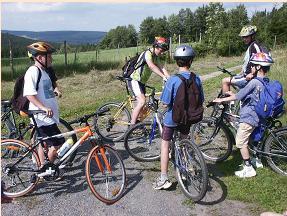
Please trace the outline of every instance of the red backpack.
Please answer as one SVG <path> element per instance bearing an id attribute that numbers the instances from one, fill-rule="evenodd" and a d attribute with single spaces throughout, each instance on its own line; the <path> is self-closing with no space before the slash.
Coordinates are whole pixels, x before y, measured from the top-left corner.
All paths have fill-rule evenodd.
<path id="1" fill-rule="evenodd" d="M 202 99 L 203 93 L 200 87 L 197 85 L 196 80 L 196 75 L 192 72 L 190 73 L 190 77 L 191 78 L 187 79 L 182 75 L 180 74 L 176 74 L 182 81 L 177 91 L 172 110 L 172 118 L 175 123 L 182 124 L 186 124 L 189 122 L 193 123 L 193 124 L 198 122 L 201 121 L 203 117 L 203 113 L 204 109 L 202 105 L 203 104 L 203 100 Z"/>

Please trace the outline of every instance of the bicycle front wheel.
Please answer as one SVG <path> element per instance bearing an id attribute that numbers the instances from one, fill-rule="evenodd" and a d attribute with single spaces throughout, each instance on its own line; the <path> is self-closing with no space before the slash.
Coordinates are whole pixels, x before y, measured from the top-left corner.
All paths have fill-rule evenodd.
<path id="1" fill-rule="evenodd" d="M 193 125 L 190 130 L 190 137 L 191 141 L 197 145 L 201 151 L 205 159 L 216 162 L 224 161 L 229 157 L 232 152 L 233 142 L 232 136 L 228 128 L 225 124 L 221 124 L 217 125 L 214 118 L 204 118 L 203 120 Z"/>
<path id="2" fill-rule="evenodd" d="M 5 190 L 1 189 L 6 196 L 14 198 L 22 196 L 32 191 L 36 185 L 39 179 L 35 174 L 40 166 L 40 162 L 36 151 L 32 151 L 25 155 L 29 150 L 31 146 L 21 141 L 17 140 L 7 139 L 9 140 L 1 140 L 1 166 L 2 170 L 1 177 L 1 181 L 3 181 L 5 185 Z M 19 162 L 20 158 L 22 160 Z"/>
<path id="3" fill-rule="evenodd" d="M 103 138 L 108 141 L 118 141 L 124 138 L 125 134 L 129 127 L 131 119 L 131 116 L 129 110 L 125 107 L 120 104 L 112 102 L 111 103 L 107 103 L 97 109 L 100 110 L 108 110 L 108 112 L 106 112 L 102 115 L 98 116 L 97 121 L 97 125 L 96 130 L 99 135 Z"/>
<path id="4" fill-rule="evenodd" d="M 117 151 L 107 145 L 102 146 L 97 146 L 92 149 L 89 154 L 86 163 L 86 178 L 89 186 L 93 194 L 101 201 L 107 204 L 112 204 L 119 200 L 122 196 L 124 192 L 126 181 L 126 174 L 124 165 Z"/>
<path id="5" fill-rule="evenodd" d="M 137 124 L 128 131 L 126 135 L 124 140 L 124 144 L 125 148 L 127 151 L 135 160 L 140 161 L 146 161 L 146 162 L 158 160 L 160 157 L 160 147 L 161 139 L 160 132 L 158 126 L 156 122 L 143 122 L 138 124 Z"/>
<path id="6" fill-rule="evenodd" d="M 206 164 L 203 156 L 201 152 L 197 146 L 190 141 L 186 139 L 180 141 L 176 148 L 175 153 L 175 164 L 176 176 L 178 181 L 185 196 L 191 199 L 196 202 L 201 200 L 205 195 L 207 190 L 208 182 L 208 172 Z"/>
<path id="7" fill-rule="evenodd" d="M 287 176 L 287 128 L 284 128 L 274 132 L 275 134 L 275 138 L 271 135 L 268 137 L 265 143 L 264 152 L 274 154 L 268 157 L 267 158 L 267 162 L 270 167 L 276 172 L 282 175 Z"/>

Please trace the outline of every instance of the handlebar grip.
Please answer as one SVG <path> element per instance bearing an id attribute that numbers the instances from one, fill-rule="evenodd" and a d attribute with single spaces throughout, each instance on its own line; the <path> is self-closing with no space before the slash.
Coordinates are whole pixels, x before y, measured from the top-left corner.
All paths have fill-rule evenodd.
<path id="1" fill-rule="evenodd" d="M 207 108 L 215 105 L 216 103 L 211 101 L 207 103 L 209 104 L 206 105 Z"/>

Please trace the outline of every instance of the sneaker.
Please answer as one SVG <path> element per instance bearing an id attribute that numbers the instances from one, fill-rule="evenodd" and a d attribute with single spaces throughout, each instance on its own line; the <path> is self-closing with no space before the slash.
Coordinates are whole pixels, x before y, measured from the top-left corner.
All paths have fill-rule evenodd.
<path id="1" fill-rule="evenodd" d="M 251 164 L 256 168 L 263 168 L 263 163 L 262 165 L 261 159 L 260 159 L 256 157 L 251 159 Z"/>
<path id="2" fill-rule="evenodd" d="M 157 190 L 164 189 L 169 189 L 167 188 L 171 187 L 172 183 L 168 180 L 170 179 L 167 179 L 162 181 L 160 177 L 159 177 L 153 185 L 153 189 Z"/>
<path id="3" fill-rule="evenodd" d="M 256 176 L 256 172 L 254 168 L 252 167 L 254 166 L 248 166 L 244 165 L 242 170 L 238 171 L 235 172 L 235 175 L 241 178 L 247 178 Z"/>

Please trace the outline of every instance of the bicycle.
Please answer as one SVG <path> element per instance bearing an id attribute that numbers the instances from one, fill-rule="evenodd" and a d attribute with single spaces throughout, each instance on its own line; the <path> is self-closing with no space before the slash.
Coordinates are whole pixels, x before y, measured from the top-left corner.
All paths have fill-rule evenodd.
<path id="1" fill-rule="evenodd" d="M 208 180 L 208 173 L 206 164 L 202 155 L 197 146 L 187 139 L 179 140 L 178 133 L 174 133 L 173 139 L 170 145 L 170 159 L 174 166 L 176 174 L 176 177 L 184 194 L 189 198 L 196 202 L 202 199 L 206 195 Z M 154 161 L 160 159 L 160 145 L 162 129 L 162 115 L 158 110 L 158 100 L 154 97 L 155 93 L 155 89 L 153 88 L 147 104 L 153 112 L 153 121 L 151 122 L 146 121 L 135 125 L 128 130 L 124 139 L 124 146 L 128 153 L 137 161 Z"/>
<path id="2" fill-rule="evenodd" d="M 234 114 L 238 114 L 241 105 L 240 101 L 234 101 L 229 103 L 229 111 Z M 229 71 L 224 68 L 217 66 L 218 69 L 222 72 L 229 75 L 230 77 L 230 81 L 236 75 Z M 218 116 L 216 115 L 220 114 L 220 109 L 218 109 L 218 104 L 214 104 L 213 107 L 213 109 L 210 116 Z M 231 84 L 231 86 L 235 92 L 237 92 L 241 89 L 235 85 Z M 221 89 L 217 96 L 217 98 L 222 96 L 223 94 L 222 89 Z"/>
<path id="3" fill-rule="evenodd" d="M 131 112 L 134 108 L 134 104 L 133 104 L 136 99 L 130 95 L 129 90 L 127 85 L 127 81 L 132 79 L 119 76 L 116 76 L 116 78 L 125 84 L 127 95 L 126 99 L 119 103 L 117 102 L 109 102 L 104 104 L 98 108 L 98 110 L 105 109 L 109 109 L 109 115 L 106 115 L 99 118 L 97 124 L 97 133 L 104 139 L 108 141 L 119 141 L 123 139 L 127 130 L 130 126 L 131 116 Z M 145 105 L 143 109 L 139 116 L 139 120 L 142 121 L 150 116 L 151 110 Z M 162 93 L 157 91 L 156 95 L 160 95 Z M 152 87 L 146 85 L 147 89 Z M 146 94 L 147 98 L 150 94 Z"/>
<path id="4" fill-rule="evenodd" d="M 49 137 L 37 137 L 33 144 L 31 145 L 19 140 L 13 139 L 1 140 L 2 181 L 4 181 L 6 188 L 5 195 L 13 198 L 23 196 L 32 191 L 39 181 L 40 177 L 42 177 L 47 181 L 53 181 L 58 178 L 60 172 L 59 167 L 79 146 L 87 141 L 94 146 L 90 151 L 86 160 L 85 173 L 88 185 L 95 197 L 107 204 L 112 204 L 119 200 L 122 197 L 126 183 L 126 174 L 123 162 L 116 150 L 110 146 L 99 142 L 95 137 L 94 129 L 88 122 L 89 118 L 98 116 L 104 114 L 104 110 L 87 115 L 72 121 L 76 123 L 85 124 L 85 126 L 76 129 L 72 131 L 63 133 Z M 45 156 L 48 160 L 47 149 L 44 144 L 44 141 L 53 138 L 57 138 L 71 136 L 79 133 L 84 133 L 78 141 L 61 157 L 54 163 L 48 162 L 40 169 L 40 164 L 39 157 L 36 150 L 37 146 L 42 145 L 43 149 L 45 149 Z M 34 122 L 36 130 L 38 134 L 38 129 L 33 114 L 42 113 L 44 111 L 28 111 L 28 115 Z"/>
<path id="5" fill-rule="evenodd" d="M 20 119 L 18 120 L 19 117 L 16 114 L 12 106 L 12 102 L 10 100 L 4 99 L 5 100 L 1 100 L 1 109 L 2 113 L 1 118 L 1 139 L 12 139 L 25 140 L 23 139 L 29 140 L 30 143 L 32 141 L 31 140 L 35 139 L 35 132 L 34 125 L 30 123 L 26 126 L 26 124 L 25 120 Z M 61 118 L 59 118 L 59 122 L 58 126 L 61 132 L 65 132 L 72 131 L 73 129 L 68 122 Z M 68 161 L 66 161 L 70 164 L 72 163 L 75 157 L 77 152 L 75 151 L 70 157 Z M 73 144 L 77 142 L 77 137 L 76 135 L 72 135 Z M 31 132 L 30 134 L 28 133 Z"/>
<path id="6" fill-rule="evenodd" d="M 223 103 L 219 106 L 221 109 L 221 115 L 218 117 L 211 117 L 205 118 L 200 122 L 192 126 L 191 131 L 190 138 L 192 142 L 198 145 L 203 154 L 206 159 L 217 162 L 226 160 L 232 152 L 233 143 L 235 144 L 234 134 L 239 125 L 239 116 L 233 114 L 228 111 L 228 103 Z M 250 139 L 249 148 L 256 157 L 265 157 L 269 166 L 276 172 L 282 175 L 287 175 L 287 127 L 282 127 L 282 122 L 278 119 L 284 112 L 276 116 L 268 118 L 263 126 L 265 133 L 262 139 L 258 142 L 252 142 Z M 206 107 L 214 106 L 214 102 L 210 102 Z"/>

